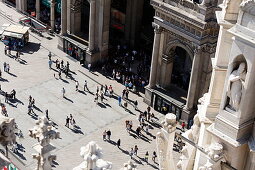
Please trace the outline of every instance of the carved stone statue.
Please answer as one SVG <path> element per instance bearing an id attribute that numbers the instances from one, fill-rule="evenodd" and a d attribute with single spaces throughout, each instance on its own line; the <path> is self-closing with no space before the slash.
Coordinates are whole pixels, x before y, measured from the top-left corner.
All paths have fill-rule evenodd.
<path id="1" fill-rule="evenodd" d="M 128 163 L 124 163 L 124 167 L 120 169 L 123 170 L 138 170 L 136 169 L 137 165 L 135 165 L 132 161 L 128 161 Z"/>
<path id="2" fill-rule="evenodd" d="M 194 122 L 192 127 L 190 128 L 192 129 L 190 129 L 183 134 L 183 136 L 192 141 L 195 143 L 197 143 L 199 137 L 200 123 L 199 117 L 198 114 L 196 114 L 193 119 Z"/>
<path id="3" fill-rule="evenodd" d="M 54 139 L 58 139 L 60 135 L 58 131 L 52 126 L 52 122 L 48 120 L 45 116 L 41 116 L 36 122 L 36 126 L 28 131 L 31 133 L 29 133 L 30 137 L 34 138 L 38 140 L 38 143 L 33 146 L 33 148 L 38 152 L 35 154 L 33 154 L 33 158 L 37 160 L 38 161 L 37 170 L 48 170 L 52 169 L 51 167 L 53 164 L 53 160 L 57 159 L 56 158 L 56 155 L 51 154 L 50 152 L 56 148 L 51 144 L 50 145 L 50 140 Z"/>
<path id="4" fill-rule="evenodd" d="M 229 98 L 230 99 L 228 104 L 226 108 L 227 111 L 229 111 L 229 109 L 233 111 L 238 111 L 241 100 L 242 95 L 244 87 L 245 80 L 246 74 L 246 66 L 244 62 L 243 62 L 239 64 L 238 69 L 232 71 L 232 72 L 229 77 L 227 89 L 227 94 Z"/>
<path id="5" fill-rule="evenodd" d="M 203 164 L 205 165 L 199 167 L 199 170 L 208 170 L 221 169 L 221 162 L 225 162 L 224 154 L 223 150 L 223 146 L 221 144 L 217 143 L 212 143 L 206 151 L 207 153 L 207 160 L 206 164 Z"/>
<path id="6" fill-rule="evenodd" d="M 91 141 L 85 147 L 81 147 L 81 151 L 80 154 L 84 159 L 85 161 L 83 162 L 78 166 L 72 169 L 75 170 L 111 170 L 112 168 L 112 163 L 107 161 L 104 161 L 102 158 L 103 154 L 102 153 L 102 149 L 95 143 L 97 142 Z"/>
<path id="7" fill-rule="evenodd" d="M 12 144 L 16 142 L 15 129 L 15 122 L 14 118 L 11 118 L 0 115 L 0 144 L 4 146 L 6 146 Z"/>

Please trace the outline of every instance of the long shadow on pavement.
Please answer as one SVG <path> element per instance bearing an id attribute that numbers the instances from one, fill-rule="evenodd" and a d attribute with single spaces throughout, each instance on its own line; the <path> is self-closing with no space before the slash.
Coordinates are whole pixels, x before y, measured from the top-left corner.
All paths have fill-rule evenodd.
<path id="1" fill-rule="evenodd" d="M 7 71 L 8 74 L 14 77 L 17 77 L 15 74 L 8 72 Z"/>
<path id="2" fill-rule="evenodd" d="M 84 91 L 80 90 L 77 91 L 82 94 L 87 95 Z"/>
<path id="3" fill-rule="evenodd" d="M 137 156 L 140 160 L 146 163 L 148 164 L 146 165 L 150 165 L 152 168 L 156 169 L 160 169 L 158 167 L 146 161 L 144 158 Z"/>
<path id="4" fill-rule="evenodd" d="M 65 99 L 70 102 L 73 103 L 74 103 L 73 100 L 70 99 L 65 96 L 64 95 L 64 99 Z"/>

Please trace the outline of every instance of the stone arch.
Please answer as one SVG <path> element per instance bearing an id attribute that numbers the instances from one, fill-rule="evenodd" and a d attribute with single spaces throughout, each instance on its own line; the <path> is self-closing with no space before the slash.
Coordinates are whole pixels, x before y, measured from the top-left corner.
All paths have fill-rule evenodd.
<path id="1" fill-rule="evenodd" d="M 191 71 L 192 69 L 192 65 L 194 56 L 194 52 L 192 51 L 190 46 L 178 40 L 174 40 L 174 41 L 169 42 L 166 47 L 164 53 L 165 53 L 162 57 L 162 61 L 168 60 L 168 63 L 165 64 L 167 66 L 165 66 L 168 71 L 167 72 L 168 74 L 164 76 L 166 78 L 163 78 L 161 82 L 165 82 L 160 84 L 162 84 L 167 87 L 171 85 L 173 85 L 180 88 L 185 91 L 188 91 L 189 84 Z M 164 62 L 163 65 L 164 66 Z"/>
<path id="2" fill-rule="evenodd" d="M 194 55 L 194 53 L 192 49 L 189 45 L 178 40 L 173 40 L 175 41 L 170 41 L 170 42 L 166 44 L 165 54 L 167 55 L 172 52 L 170 51 L 175 47 L 177 46 L 182 48 L 189 54 L 191 61 L 193 61 Z"/>

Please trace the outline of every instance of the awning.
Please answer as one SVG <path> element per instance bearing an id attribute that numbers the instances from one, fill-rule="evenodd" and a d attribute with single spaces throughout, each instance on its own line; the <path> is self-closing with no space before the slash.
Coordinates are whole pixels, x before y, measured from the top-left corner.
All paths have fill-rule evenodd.
<path id="1" fill-rule="evenodd" d="M 20 34 L 25 34 L 29 29 L 29 27 L 17 25 L 11 25 L 7 27 L 6 26 L 6 30 L 5 28 L 4 31 L 17 33 Z"/>
<path id="2" fill-rule="evenodd" d="M 0 169 L 2 169 L 4 167 L 9 165 L 10 164 L 12 163 L 1 153 L 0 154 Z"/>
<path id="3" fill-rule="evenodd" d="M 15 38 L 22 39 L 23 35 L 23 34 L 14 33 L 12 32 L 8 32 L 4 31 L 2 35 Z"/>

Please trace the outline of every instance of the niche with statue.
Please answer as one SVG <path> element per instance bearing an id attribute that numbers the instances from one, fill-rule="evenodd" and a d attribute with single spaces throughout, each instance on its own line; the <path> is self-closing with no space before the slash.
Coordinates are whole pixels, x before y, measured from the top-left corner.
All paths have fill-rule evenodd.
<path id="1" fill-rule="evenodd" d="M 226 101 L 225 110 L 231 113 L 234 113 L 238 111 L 239 109 L 243 94 L 245 89 L 244 87 L 247 71 L 247 63 L 243 55 L 241 55 L 236 58 L 230 66 L 230 74 L 228 78 L 226 93 L 227 93 L 227 97 Z"/>

